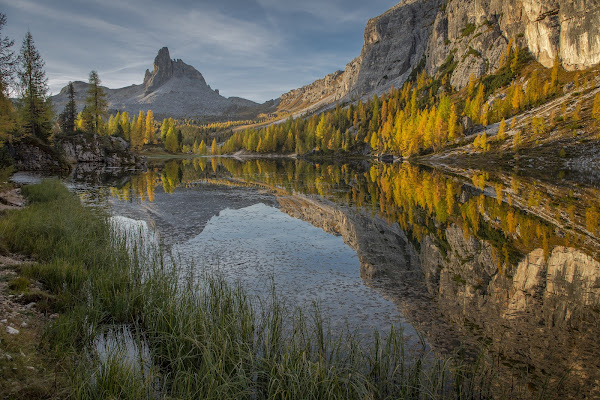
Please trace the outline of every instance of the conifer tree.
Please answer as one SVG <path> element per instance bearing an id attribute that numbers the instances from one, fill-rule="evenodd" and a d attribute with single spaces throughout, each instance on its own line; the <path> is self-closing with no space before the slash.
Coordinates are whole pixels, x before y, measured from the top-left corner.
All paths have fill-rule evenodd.
<path id="1" fill-rule="evenodd" d="M 558 51 L 555 58 L 553 67 L 551 75 L 551 87 L 553 91 L 555 91 L 558 85 L 558 77 L 561 65 L 561 63 Z"/>
<path id="2" fill-rule="evenodd" d="M 217 155 L 218 149 L 216 139 L 217 138 L 213 138 L 212 144 L 211 147 L 211 155 Z"/>
<path id="3" fill-rule="evenodd" d="M 50 134 L 52 119 L 52 108 L 48 98 L 48 90 L 47 79 L 43 68 L 45 64 L 35 46 L 31 33 L 27 32 L 20 51 L 19 60 L 20 68 L 18 72 L 20 93 L 21 95 L 20 100 L 19 121 L 23 132 L 40 138 L 46 140 Z"/>
<path id="4" fill-rule="evenodd" d="M 592 115 L 596 120 L 600 121 L 600 93 L 597 93 L 594 99 L 592 111 Z"/>
<path id="5" fill-rule="evenodd" d="M 86 100 L 86 107 L 91 115 L 92 119 L 92 132 L 99 135 L 102 133 L 103 118 L 106 117 L 108 106 L 106 98 L 106 94 L 100 85 L 101 82 L 97 72 L 93 70 L 89 75 L 89 87 Z"/>
<path id="6" fill-rule="evenodd" d="M 123 131 L 123 135 L 124 139 L 129 140 L 131 135 L 131 127 L 129 113 L 125 110 L 121 115 L 121 120 L 119 125 Z"/>
<path id="7" fill-rule="evenodd" d="M 469 78 L 469 81 L 467 91 L 468 96 L 470 97 L 473 95 L 475 87 L 476 82 L 475 78 L 473 74 L 471 74 Z"/>
<path id="8" fill-rule="evenodd" d="M 155 143 L 155 132 L 153 111 L 148 109 L 148 112 L 146 116 L 145 129 L 145 134 L 144 141 L 146 144 Z"/>
<path id="9" fill-rule="evenodd" d="M 6 15 L 0 12 L 0 88 L 2 93 L 8 97 L 8 90 L 13 78 L 15 70 L 15 61 L 14 52 L 12 51 L 12 47 L 15 41 L 7 37 L 2 37 L 1 32 L 6 22 Z"/>
<path id="10" fill-rule="evenodd" d="M 448 124 L 448 138 L 450 141 L 454 141 L 457 137 L 457 124 L 458 118 L 456 110 L 456 106 L 452 103 L 451 111 L 449 115 Z"/>
<path id="11" fill-rule="evenodd" d="M 6 23 L 6 16 L 0 12 L 0 140 L 4 140 L 13 129 L 15 125 L 14 120 L 14 115 L 13 104 L 9 97 L 9 87 L 13 80 L 15 63 L 14 53 L 11 49 L 15 42 L 7 37 L 2 37 L 1 33 L 2 29 Z"/>
<path id="12" fill-rule="evenodd" d="M 63 111 L 59 116 L 59 123 L 61 127 L 62 132 L 66 134 L 70 134 L 74 133 L 75 129 L 75 121 L 77 114 L 75 99 L 75 95 L 74 88 L 72 82 L 69 82 L 67 89 L 68 101 Z"/>
<path id="13" fill-rule="evenodd" d="M 170 152 L 174 153 L 178 151 L 178 146 L 177 137 L 172 127 L 170 127 L 167 133 L 165 143 L 165 149 Z"/>
<path id="14" fill-rule="evenodd" d="M 503 118 L 499 126 L 499 129 L 497 135 L 498 140 L 504 141 L 506 138 L 506 129 L 507 125 L 505 119 Z"/>

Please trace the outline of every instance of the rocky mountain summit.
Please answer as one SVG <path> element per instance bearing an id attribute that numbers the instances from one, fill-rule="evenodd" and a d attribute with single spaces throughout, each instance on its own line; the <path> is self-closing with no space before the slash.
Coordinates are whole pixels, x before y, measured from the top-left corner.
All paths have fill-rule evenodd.
<path id="1" fill-rule="evenodd" d="M 204 118 L 243 117 L 252 118 L 259 113 L 268 111 L 274 102 L 268 102 L 263 105 L 245 99 L 234 97 L 227 98 L 220 95 L 218 90 L 214 90 L 208 85 L 200 72 L 180 59 L 172 60 L 168 48 L 164 46 L 158 53 L 154 61 L 153 71 L 147 70 L 142 84 L 118 89 L 104 88 L 108 99 L 111 112 L 124 111 L 135 114 L 141 110 L 145 112 L 152 110 L 157 117 L 194 118 Z M 73 83 L 79 111 L 83 108 L 88 87 L 88 83 L 78 81 Z M 67 90 L 65 86 L 58 95 L 51 97 L 56 111 L 61 111 L 67 102 Z"/>
<path id="2" fill-rule="evenodd" d="M 405 0 L 378 17 L 371 19 L 365 28 L 364 43 L 360 56 L 349 63 L 343 71 L 339 71 L 313 83 L 282 95 L 278 111 L 300 113 L 317 109 L 340 100 L 354 100 L 385 92 L 393 86 L 400 87 L 417 67 L 423 67 L 432 76 L 449 74 L 451 84 L 457 89 L 466 86 L 471 75 L 478 78 L 488 73 L 494 73 L 500 66 L 502 57 L 511 39 L 522 48 L 528 48 L 538 62 L 547 67 L 552 67 L 557 54 L 566 70 L 586 69 L 600 63 L 600 3 L 596 0 L 550 0 L 542 2 L 537 0 Z"/>

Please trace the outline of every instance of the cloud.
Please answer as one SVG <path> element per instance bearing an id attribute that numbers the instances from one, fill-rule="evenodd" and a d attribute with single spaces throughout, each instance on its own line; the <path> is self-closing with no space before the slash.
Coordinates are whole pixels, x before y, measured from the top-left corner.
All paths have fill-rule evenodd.
<path id="1" fill-rule="evenodd" d="M 257 0 L 266 10 L 271 12 L 275 11 L 281 13 L 306 13 L 322 21 L 327 21 L 330 25 L 321 26 L 326 29 L 328 26 L 351 22 L 361 21 L 365 16 L 354 7 L 352 7 L 348 1 L 344 2 L 336 0 L 332 1 L 312 0 L 305 0 L 301 1 L 293 0 Z"/>

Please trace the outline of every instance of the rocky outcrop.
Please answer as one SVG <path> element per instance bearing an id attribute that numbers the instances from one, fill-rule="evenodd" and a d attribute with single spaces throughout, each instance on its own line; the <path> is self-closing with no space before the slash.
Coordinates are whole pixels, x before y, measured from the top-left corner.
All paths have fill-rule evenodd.
<path id="1" fill-rule="evenodd" d="M 68 165 L 60 156 L 58 150 L 34 138 L 29 137 L 25 137 L 20 140 L 7 143 L 9 153 L 14 161 L 15 169 L 23 171 L 63 171 L 68 170 Z"/>
<path id="2" fill-rule="evenodd" d="M 584 69 L 600 63 L 600 4 L 593 0 L 553 0 L 542 2 L 535 0 L 451 0 L 437 15 L 427 51 L 427 72 L 433 76 L 441 70 L 445 73 L 449 64 L 456 63 L 451 75 L 451 84 L 456 88 L 462 88 L 467 84 L 471 74 L 476 78 L 488 73 L 493 73 L 498 69 L 510 39 L 514 39 L 519 46 L 528 48 L 536 59 L 544 66 L 551 67 L 558 54 L 566 70 Z"/>
<path id="3" fill-rule="evenodd" d="M 192 80 L 196 80 L 200 83 L 206 85 L 206 82 L 200 72 L 193 67 L 184 63 L 181 59 L 171 60 L 169 51 L 167 47 L 163 47 L 159 51 L 154 61 L 154 69 L 152 73 L 148 70 L 146 70 L 144 81 L 145 94 L 147 94 L 157 89 L 173 77 L 178 78 L 188 78 Z M 218 95 L 218 91 L 214 91 Z"/>
<path id="4" fill-rule="evenodd" d="M 112 136 L 101 136 L 90 134 L 81 134 L 68 137 L 61 140 L 57 143 L 57 147 L 61 150 L 65 161 L 70 164 L 85 163 L 91 163 L 100 164 L 111 167 L 134 166 L 138 166 L 143 169 L 146 163 L 145 159 L 130 151 L 130 147 L 128 142 L 121 138 Z"/>
<path id="5" fill-rule="evenodd" d="M 118 137 L 102 137 L 91 134 L 79 134 L 58 139 L 52 146 L 33 138 L 27 137 L 8 145 L 9 151 L 15 162 L 15 166 L 18 170 L 52 172 L 71 170 L 75 164 L 87 163 L 94 164 L 95 168 L 110 167 L 129 167 L 135 169 L 146 169 L 146 159 L 131 152 L 128 142 Z"/>

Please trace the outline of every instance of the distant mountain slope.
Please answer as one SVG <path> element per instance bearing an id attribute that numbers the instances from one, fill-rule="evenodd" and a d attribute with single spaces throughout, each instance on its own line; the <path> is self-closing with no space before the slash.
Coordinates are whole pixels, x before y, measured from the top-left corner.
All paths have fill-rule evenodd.
<path id="1" fill-rule="evenodd" d="M 157 117 L 196 118 L 254 118 L 258 113 L 269 112 L 275 102 L 268 102 L 262 105 L 249 100 L 236 97 L 227 98 L 220 95 L 218 91 L 211 89 L 199 71 L 179 59 L 171 60 L 168 48 L 162 47 L 155 58 L 153 71 L 146 70 L 143 84 L 117 89 L 104 88 L 107 94 L 110 110 L 114 112 L 119 111 L 126 111 L 133 114 L 143 111 L 152 110 Z M 88 87 L 87 83 L 78 81 L 73 83 L 79 111 L 83 108 Z M 65 87 L 52 99 L 55 109 L 59 112 L 63 109 L 67 101 L 67 91 Z"/>

